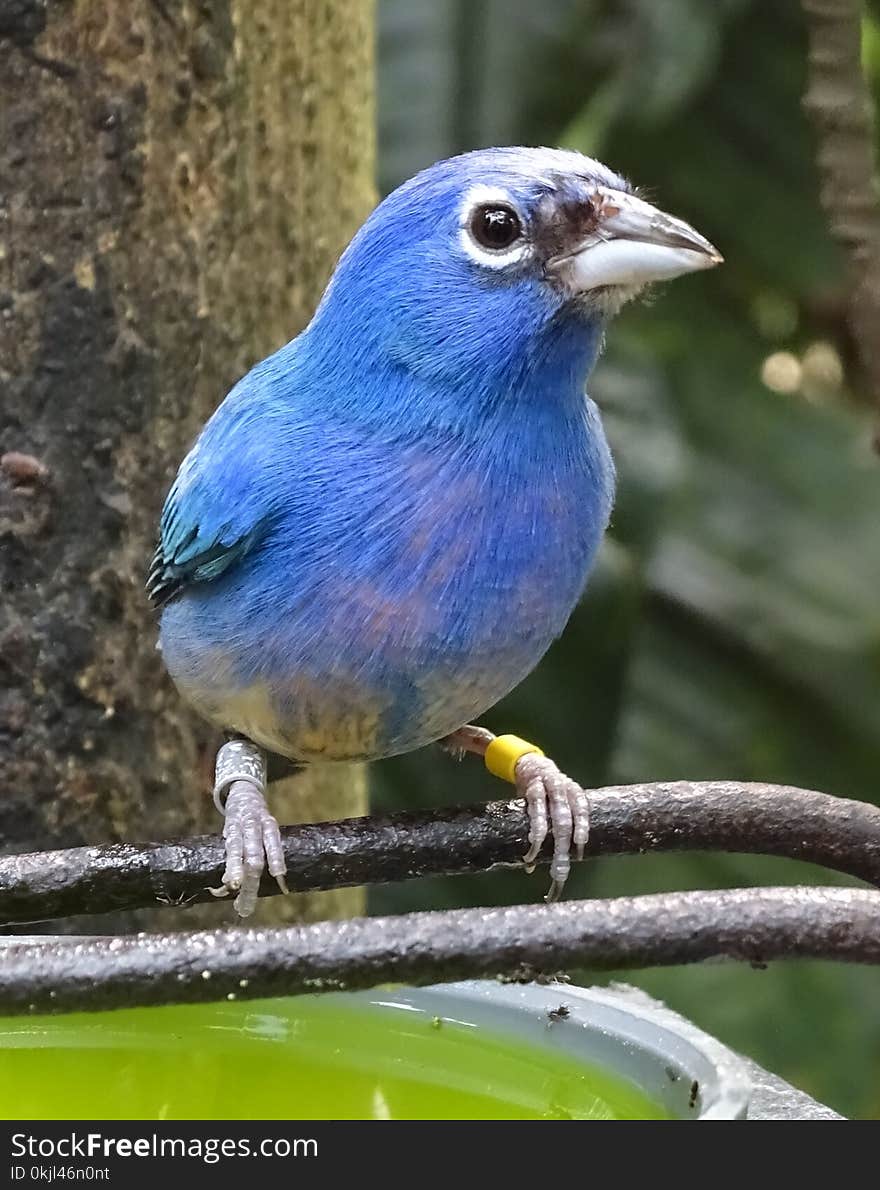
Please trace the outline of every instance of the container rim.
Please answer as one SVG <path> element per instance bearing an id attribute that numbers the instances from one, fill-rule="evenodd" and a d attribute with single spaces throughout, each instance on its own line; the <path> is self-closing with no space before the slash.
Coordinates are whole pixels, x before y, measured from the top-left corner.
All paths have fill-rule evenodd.
<path id="1" fill-rule="evenodd" d="M 541 1048 L 549 1048 L 629 1081 L 678 1119 L 727 1120 L 746 1119 L 754 1085 L 747 1062 L 707 1033 L 639 990 L 623 984 L 593 989 L 560 982 L 515 984 L 481 979 L 417 988 L 398 986 L 351 993 L 331 993 L 372 1006 L 393 1007 L 471 1023 Z"/>

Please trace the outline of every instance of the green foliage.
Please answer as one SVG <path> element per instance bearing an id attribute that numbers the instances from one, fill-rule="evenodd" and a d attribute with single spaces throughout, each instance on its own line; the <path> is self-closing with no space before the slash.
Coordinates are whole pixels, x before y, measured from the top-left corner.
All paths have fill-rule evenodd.
<path id="1" fill-rule="evenodd" d="M 386 188 L 434 158 L 478 144 L 509 142 L 563 143 L 608 160 L 718 244 L 728 260 L 721 270 L 676 282 L 621 316 L 590 388 L 603 408 L 621 474 L 617 511 L 598 572 L 564 636 L 529 680 L 485 719 L 488 726 L 532 737 L 583 783 L 707 777 L 778 781 L 876 800 L 880 767 L 880 472 L 869 450 L 866 420 L 837 372 L 851 354 L 841 315 L 842 266 L 819 207 L 811 132 L 801 110 L 807 44 L 797 1 L 693 0 L 450 2 L 382 0 L 380 49 L 382 177 Z M 873 973 L 817 964 L 778 965 L 766 971 L 721 965 L 628 976 L 731 1043 L 848 1114 L 877 1115 L 880 1026 Z M 740 857 L 675 856 L 593 862 L 577 873 L 575 894 L 604 896 L 660 889 L 808 882 L 827 877 L 797 864 Z M 499 793 L 475 762 L 456 767 L 440 755 L 422 754 L 379 766 L 374 787 L 382 807 L 476 800 Z M 375 892 L 375 908 L 394 909 L 534 899 L 542 890 L 536 879 L 512 873 L 425 882 Z M 879 36 L 866 40 L 866 71 L 878 88 Z"/>

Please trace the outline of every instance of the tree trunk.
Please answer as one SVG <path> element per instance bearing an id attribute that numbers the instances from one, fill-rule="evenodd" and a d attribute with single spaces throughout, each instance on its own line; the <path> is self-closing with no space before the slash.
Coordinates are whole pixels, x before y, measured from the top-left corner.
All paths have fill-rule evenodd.
<path id="1" fill-rule="evenodd" d="M 9 850 L 218 830 L 208 792 L 214 737 L 181 703 L 163 671 L 142 586 L 164 492 L 199 427 L 240 374 L 306 324 L 338 254 L 372 202 L 372 0 L 154 0 L 137 5 L 110 0 L 0 0 L 0 575 L 0 845 Z M 340 769 L 286 783 L 272 802 L 282 822 L 363 813 L 366 787 L 360 770 Z M 351 911 L 361 904 L 356 892 L 275 901 L 286 917 Z M 213 915 L 233 917 L 227 901 Z"/>

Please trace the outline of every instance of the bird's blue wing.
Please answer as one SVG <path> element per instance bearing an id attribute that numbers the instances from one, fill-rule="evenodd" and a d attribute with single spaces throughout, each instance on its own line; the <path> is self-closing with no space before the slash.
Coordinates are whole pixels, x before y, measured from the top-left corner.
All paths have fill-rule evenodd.
<path id="1" fill-rule="evenodd" d="M 159 608 L 189 586 L 218 578 L 244 557 L 260 539 L 271 517 L 271 508 L 263 499 L 258 478 L 261 469 L 254 453 L 247 408 L 242 401 L 229 401 L 206 426 L 197 444 L 184 461 L 164 505 L 160 525 L 160 538 L 147 579 L 147 592 L 154 606 Z"/>
<path id="2" fill-rule="evenodd" d="M 239 485 L 232 476 L 222 492 L 212 491 L 214 485 L 199 476 L 187 484 L 183 471 L 169 493 L 162 514 L 159 544 L 153 558 L 147 581 L 147 592 L 154 606 L 160 607 L 190 585 L 216 579 L 244 556 L 259 539 L 265 526 L 266 519 L 246 498 L 246 493 L 235 490 Z"/>
<path id="3" fill-rule="evenodd" d="M 262 520 L 239 515 L 219 516 L 204 507 L 198 509 L 201 502 L 190 495 L 181 501 L 173 488 L 164 508 L 160 542 L 154 555 L 147 580 L 147 592 L 154 607 L 161 607 L 188 586 L 217 578 L 243 557 L 259 538 L 263 527 Z"/>

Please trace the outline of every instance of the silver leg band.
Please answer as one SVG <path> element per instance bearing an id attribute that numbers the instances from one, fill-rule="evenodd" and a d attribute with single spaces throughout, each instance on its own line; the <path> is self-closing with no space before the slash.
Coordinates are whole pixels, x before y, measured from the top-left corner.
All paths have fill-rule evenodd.
<path id="1" fill-rule="evenodd" d="M 267 762 L 266 755 L 260 747 L 247 740 L 237 739 L 226 742 L 219 750 L 216 760 L 213 800 L 220 813 L 225 815 L 224 798 L 231 784 L 238 780 L 246 780 L 257 786 L 261 792 L 265 792 L 267 781 Z"/>

